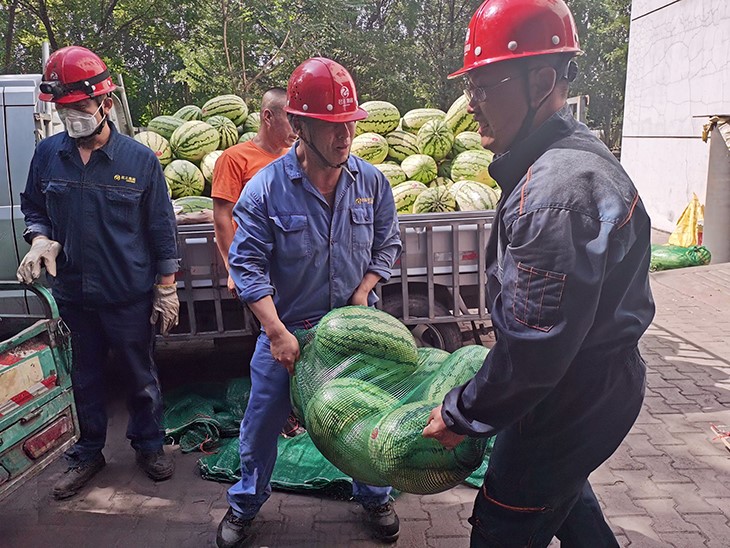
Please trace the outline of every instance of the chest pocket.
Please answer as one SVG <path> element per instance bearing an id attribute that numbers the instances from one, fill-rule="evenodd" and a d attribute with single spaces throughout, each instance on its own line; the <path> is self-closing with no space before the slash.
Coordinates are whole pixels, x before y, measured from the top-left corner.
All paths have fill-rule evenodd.
<path id="1" fill-rule="evenodd" d="M 373 223 L 373 209 L 371 205 L 354 207 L 350 208 L 352 233 L 352 245 L 353 249 L 372 249 L 374 232 Z"/>
<path id="2" fill-rule="evenodd" d="M 136 189 L 122 188 L 108 188 L 103 190 L 103 197 L 108 206 L 108 210 L 105 215 L 108 219 L 112 219 L 120 223 L 126 224 L 130 224 L 136 227 L 141 219 L 141 210 L 142 192 Z"/>
<path id="3" fill-rule="evenodd" d="M 275 227 L 275 247 L 274 251 L 279 259 L 299 259 L 307 257 L 311 257 L 312 253 L 308 222 L 307 216 L 302 214 L 292 214 L 290 215 L 279 215 L 270 217 Z"/>
<path id="4" fill-rule="evenodd" d="M 62 221 L 74 213 L 70 209 L 72 205 L 71 200 L 71 188 L 67 182 L 49 181 L 45 186 L 44 191 L 46 202 L 46 208 L 48 216 L 52 222 L 57 222 Z"/>

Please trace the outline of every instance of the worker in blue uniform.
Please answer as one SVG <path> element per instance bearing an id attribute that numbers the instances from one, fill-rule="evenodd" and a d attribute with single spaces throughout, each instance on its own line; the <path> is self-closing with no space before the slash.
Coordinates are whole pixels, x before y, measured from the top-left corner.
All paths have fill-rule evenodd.
<path id="1" fill-rule="evenodd" d="M 219 547 L 241 546 L 250 535 L 251 522 L 271 493 L 270 480 L 277 453 L 277 437 L 291 410 L 289 384 L 300 351 L 293 330 L 314 325 L 331 309 L 348 305 L 371 305 L 375 303 L 374 284 L 388 279 L 401 248 L 396 209 L 388 181 L 375 167 L 349 154 L 356 122 L 368 116 L 359 106 L 354 82 L 344 67 L 329 59 L 319 57 L 306 60 L 292 74 L 288 83 L 286 112 L 299 139 L 287 154 L 265 167 L 250 180 L 233 210 L 238 227 L 229 254 L 230 272 L 239 295 L 261 322 L 262 328 L 250 366 L 252 389 L 240 432 L 241 480 L 228 490 L 229 509 L 218 528 L 217 543 Z M 353 482 L 353 497 L 364 506 L 366 522 L 375 537 L 387 541 L 397 540 L 400 522 L 390 503 L 390 487 L 376 487 Z"/>
<path id="2" fill-rule="evenodd" d="M 127 432 L 140 467 L 152 480 L 165 480 L 173 474 L 174 462 L 163 450 L 162 399 L 156 366 L 153 360 L 154 326 L 159 320 L 163 336 L 177 323 L 179 306 L 174 277 L 178 267 L 175 220 L 162 169 L 153 151 L 119 132 L 107 118 L 113 105 L 110 93 L 116 88 L 102 59 L 84 47 L 71 46 L 54 51 L 46 64 L 39 99 L 54 102 L 66 131 L 42 140 L 34 153 L 25 190 L 20 196 L 27 229 L 23 236 L 32 246 L 18 268 L 18 280 L 29 284 L 39 278 L 42 266 L 53 277 L 52 290 L 62 318 L 71 331 L 73 355 L 72 381 L 81 437 L 67 453 L 68 468 L 54 486 L 52 495 L 58 499 L 69 498 L 103 468 L 107 423 L 105 404 L 105 358 L 111 348 L 123 368 L 123 382 L 128 385 L 129 422 Z"/>
<path id="3" fill-rule="evenodd" d="M 469 110 L 479 124 L 482 145 L 496 153 L 488 171 L 503 188 L 488 246 L 488 304 L 497 339 L 479 372 L 469 382 L 450 391 L 430 417 L 423 434 L 453 448 L 466 436 L 497 436 L 488 468 L 471 517 L 471 546 L 547 546 L 556 535 L 564 546 L 618 546 L 587 479 L 590 473 L 608 459 L 628 433 L 641 409 L 645 386 L 645 366 L 636 345 L 654 317 L 654 306 L 649 285 L 650 221 L 634 185 L 610 151 L 585 126 L 574 119 L 566 102 L 569 85 L 578 70 L 573 57 L 581 52 L 573 16 L 562 0 L 486 0 L 474 15 L 467 32 L 463 67 L 451 76 L 466 75 Z"/>

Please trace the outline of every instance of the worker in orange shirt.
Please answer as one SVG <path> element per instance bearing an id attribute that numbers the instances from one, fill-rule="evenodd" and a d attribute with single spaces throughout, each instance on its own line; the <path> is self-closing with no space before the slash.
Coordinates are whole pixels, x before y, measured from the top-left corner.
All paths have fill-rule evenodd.
<path id="1" fill-rule="evenodd" d="M 291 127 L 284 109 L 286 105 L 286 90 L 276 87 L 265 92 L 262 98 L 260 113 L 260 127 L 254 139 L 227 148 L 216 162 L 212 184 L 211 196 L 213 200 L 214 226 L 217 245 L 227 269 L 228 267 L 228 253 L 236 229 L 232 213 L 234 207 L 246 183 L 262 168 L 287 152 L 297 138 Z M 235 287 L 229 275 L 228 280 L 228 289 L 233 292 Z"/>

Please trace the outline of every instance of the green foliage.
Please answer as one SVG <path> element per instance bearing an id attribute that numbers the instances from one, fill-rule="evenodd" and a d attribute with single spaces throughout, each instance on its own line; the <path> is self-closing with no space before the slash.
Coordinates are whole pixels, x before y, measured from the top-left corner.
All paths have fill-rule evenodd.
<path id="1" fill-rule="evenodd" d="M 140 126 L 159 114 L 172 113 L 185 104 L 202 105 L 208 98 L 225 93 L 237 93 L 256 111 L 262 93 L 271 86 L 285 86 L 289 75 L 296 66 L 311 55 L 329 56 L 346 66 L 356 80 L 361 101 L 383 99 L 395 104 L 403 112 L 419 107 L 435 107 L 446 110 L 461 91 L 461 80 L 449 81 L 445 77 L 461 65 L 464 37 L 469 20 L 482 0 L 214 0 L 206 2 L 190 0 L 102 0 L 90 3 L 82 0 L 4 0 L 0 5 L 0 69 L 4 73 L 41 72 L 41 42 L 48 39 L 53 49 L 72 44 L 84 45 L 103 57 L 113 74 L 122 74 L 133 117 Z M 621 129 L 630 8 L 630 0 L 568 0 L 576 18 L 586 55 L 580 60 L 581 74 L 572 91 L 591 95 L 589 122 L 602 130 L 610 147 L 618 143 Z"/>

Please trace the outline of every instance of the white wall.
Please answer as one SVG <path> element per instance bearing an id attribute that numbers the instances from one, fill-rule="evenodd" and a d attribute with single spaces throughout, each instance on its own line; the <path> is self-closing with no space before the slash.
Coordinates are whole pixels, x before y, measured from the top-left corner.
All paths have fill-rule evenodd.
<path id="1" fill-rule="evenodd" d="M 709 145 L 701 141 L 702 126 L 707 122 L 707 115 L 730 114 L 730 0 L 633 0 L 632 7 L 622 147 L 622 163 L 634 181 L 651 216 L 654 228 L 671 231 L 694 191 L 704 202 L 709 150 Z"/>

